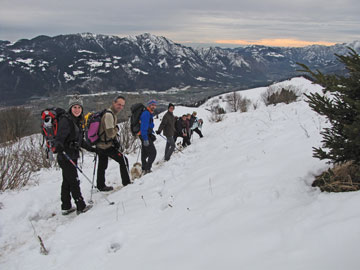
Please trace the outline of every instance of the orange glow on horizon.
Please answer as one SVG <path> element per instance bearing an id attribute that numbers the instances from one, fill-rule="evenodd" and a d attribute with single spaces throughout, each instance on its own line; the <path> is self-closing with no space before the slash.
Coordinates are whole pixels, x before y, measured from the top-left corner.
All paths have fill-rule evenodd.
<path id="1" fill-rule="evenodd" d="M 218 40 L 214 43 L 223 44 L 245 45 L 261 45 L 265 46 L 286 47 L 303 47 L 313 45 L 320 45 L 329 46 L 337 44 L 332 42 L 318 41 L 307 41 L 292 39 L 262 39 L 260 40 Z"/>

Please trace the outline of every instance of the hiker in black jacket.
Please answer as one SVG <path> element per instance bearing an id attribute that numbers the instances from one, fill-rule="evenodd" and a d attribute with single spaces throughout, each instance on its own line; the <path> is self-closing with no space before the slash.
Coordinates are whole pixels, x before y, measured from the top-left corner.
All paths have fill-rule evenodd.
<path id="1" fill-rule="evenodd" d="M 156 133 L 159 134 L 163 131 L 164 136 L 166 137 L 167 141 L 165 149 L 165 153 L 164 160 L 166 161 L 170 160 L 170 158 L 175 148 L 174 133 L 175 135 L 175 118 L 173 114 L 175 107 L 171 102 L 168 107 L 168 111 L 164 115 L 158 130 L 157 129 Z"/>
<path id="2" fill-rule="evenodd" d="M 76 210 L 78 214 L 85 212 L 92 207 L 86 205 L 82 196 L 76 167 L 67 159 L 63 153 L 64 152 L 69 156 L 72 161 L 76 164 L 79 157 L 80 146 L 90 151 L 94 151 L 92 148 L 83 142 L 83 131 L 82 127 L 83 119 L 83 103 L 80 97 L 76 96 L 70 98 L 68 112 L 60 116 L 57 134 L 55 138 L 55 153 L 57 153 L 57 160 L 62 172 L 63 180 L 61 188 L 62 214 L 66 215 Z M 76 209 L 71 206 L 71 194 L 75 201 Z"/>

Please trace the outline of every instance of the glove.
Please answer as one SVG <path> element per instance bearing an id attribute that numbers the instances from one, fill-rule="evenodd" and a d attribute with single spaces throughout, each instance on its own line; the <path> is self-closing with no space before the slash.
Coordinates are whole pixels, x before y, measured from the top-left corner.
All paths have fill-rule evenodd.
<path id="1" fill-rule="evenodd" d="M 60 153 L 64 151 L 64 149 L 62 145 L 60 144 L 59 144 L 54 147 L 52 148 L 55 148 L 51 150 L 53 150 L 53 153 Z"/>
<path id="2" fill-rule="evenodd" d="M 147 147 L 149 146 L 149 141 L 147 140 L 146 139 L 143 143 L 144 146 Z"/>
<path id="3" fill-rule="evenodd" d="M 157 129 L 156 134 L 160 135 L 161 131 L 159 129 L 158 131 Z"/>
<path id="4" fill-rule="evenodd" d="M 118 124 L 117 126 L 116 124 L 115 128 L 117 132 L 118 133 L 120 129 Z"/>

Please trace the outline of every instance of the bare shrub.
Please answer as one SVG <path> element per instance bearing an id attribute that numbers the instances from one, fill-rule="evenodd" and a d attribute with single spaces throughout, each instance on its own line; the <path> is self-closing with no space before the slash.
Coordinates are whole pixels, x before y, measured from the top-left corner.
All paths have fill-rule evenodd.
<path id="1" fill-rule="evenodd" d="M 20 140 L 14 143 L 7 143 L 0 146 L 0 190 L 13 189 L 18 189 L 25 186 L 28 182 L 33 174 L 43 168 L 48 168 L 56 166 L 57 163 L 48 159 L 44 149 L 41 144 L 41 140 L 40 135 L 36 137 L 31 137 Z"/>
<path id="2" fill-rule="evenodd" d="M 236 111 L 244 112 L 248 111 L 249 105 L 250 107 L 251 102 L 250 100 L 246 98 L 241 96 L 241 94 L 234 91 L 234 92 L 231 93 L 226 95 L 226 100 L 229 107 L 232 112 L 238 112 Z"/>
<path id="3" fill-rule="evenodd" d="M 30 164 L 22 155 L 22 144 L 18 143 L 16 144 L 7 144 L 0 148 L 0 190 L 5 191 L 3 190 L 10 189 L 21 188 L 27 184 L 33 172 Z"/>
<path id="4" fill-rule="evenodd" d="M 225 117 L 225 113 L 226 113 L 224 109 L 218 105 L 214 106 L 212 106 L 210 112 L 211 110 L 211 116 L 208 118 L 210 122 L 221 122 Z"/>
<path id="5" fill-rule="evenodd" d="M 296 101 L 300 95 L 298 89 L 294 86 L 289 85 L 291 86 L 284 87 L 272 85 L 268 87 L 266 91 L 262 93 L 261 97 L 266 106 L 271 105 L 275 105 L 280 103 L 284 103 L 288 104 Z"/>
<path id="6" fill-rule="evenodd" d="M 137 146 L 136 143 L 137 137 L 136 137 L 131 133 L 130 122 L 131 121 L 126 121 L 119 124 L 119 130 L 118 135 L 119 133 L 120 146 L 120 150 L 125 153 L 128 154 L 130 153 L 135 152 Z"/>
<path id="7" fill-rule="evenodd" d="M 25 136 L 29 135 L 33 133 L 36 127 L 34 127 L 34 118 L 31 113 L 30 109 L 28 109 L 21 107 L 13 107 L 11 108 L 7 108 L 0 111 L 0 127 L 1 125 L 0 134 L 0 142 L 4 142 L 16 140 Z"/>
<path id="8" fill-rule="evenodd" d="M 31 165 L 32 170 L 35 172 L 45 168 L 57 167 L 57 162 L 54 160 L 49 159 L 49 157 L 44 146 L 43 147 L 42 138 L 39 136 L 35 136 L 37 137 L 32 137 L 28 138 L 26 145 L 24 146 L 22 151 L 23 155 L 23 156 Z"/>

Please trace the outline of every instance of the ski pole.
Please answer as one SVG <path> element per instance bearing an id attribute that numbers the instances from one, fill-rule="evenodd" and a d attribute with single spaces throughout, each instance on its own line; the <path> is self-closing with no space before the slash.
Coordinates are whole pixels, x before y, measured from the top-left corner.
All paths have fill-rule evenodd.
<path id="1" fill-rule="evenodd" d="M 83 172 L 71 158 L 64 152 L 62 152 L 62 153 L 75 168 L 87 179 L 90 184 L 91 184 L 91 181 Z M 114 202 L 110 202 L 106 197 L 102 197 L 111 205 L 112 205 L 116 204 Z M 97 187 L 96 187 L 99 192 L 101 192 Z"/>
<path id="2" fill-rule="evenodd" d="M 179 152 L 183 153 L 181 149 L 180 151 L 180 149 L 176 147 L 176 143 L 175 145 L 175 150 L 176 148 Z M 159 134 L 157 135 L 161 136 L 164 140 L 168 141 L 167 140 L 163 135 Z"/>
<path id="3" fill-rule="evenodd" d="M 93 204 L 92 197 L 93 193 L 94 181 L 96 168 L 97 162 L 97 152 L 94 159 L 94 165 L 93 176 L 91 188 L 91 193 L 89 203 Z"/>

